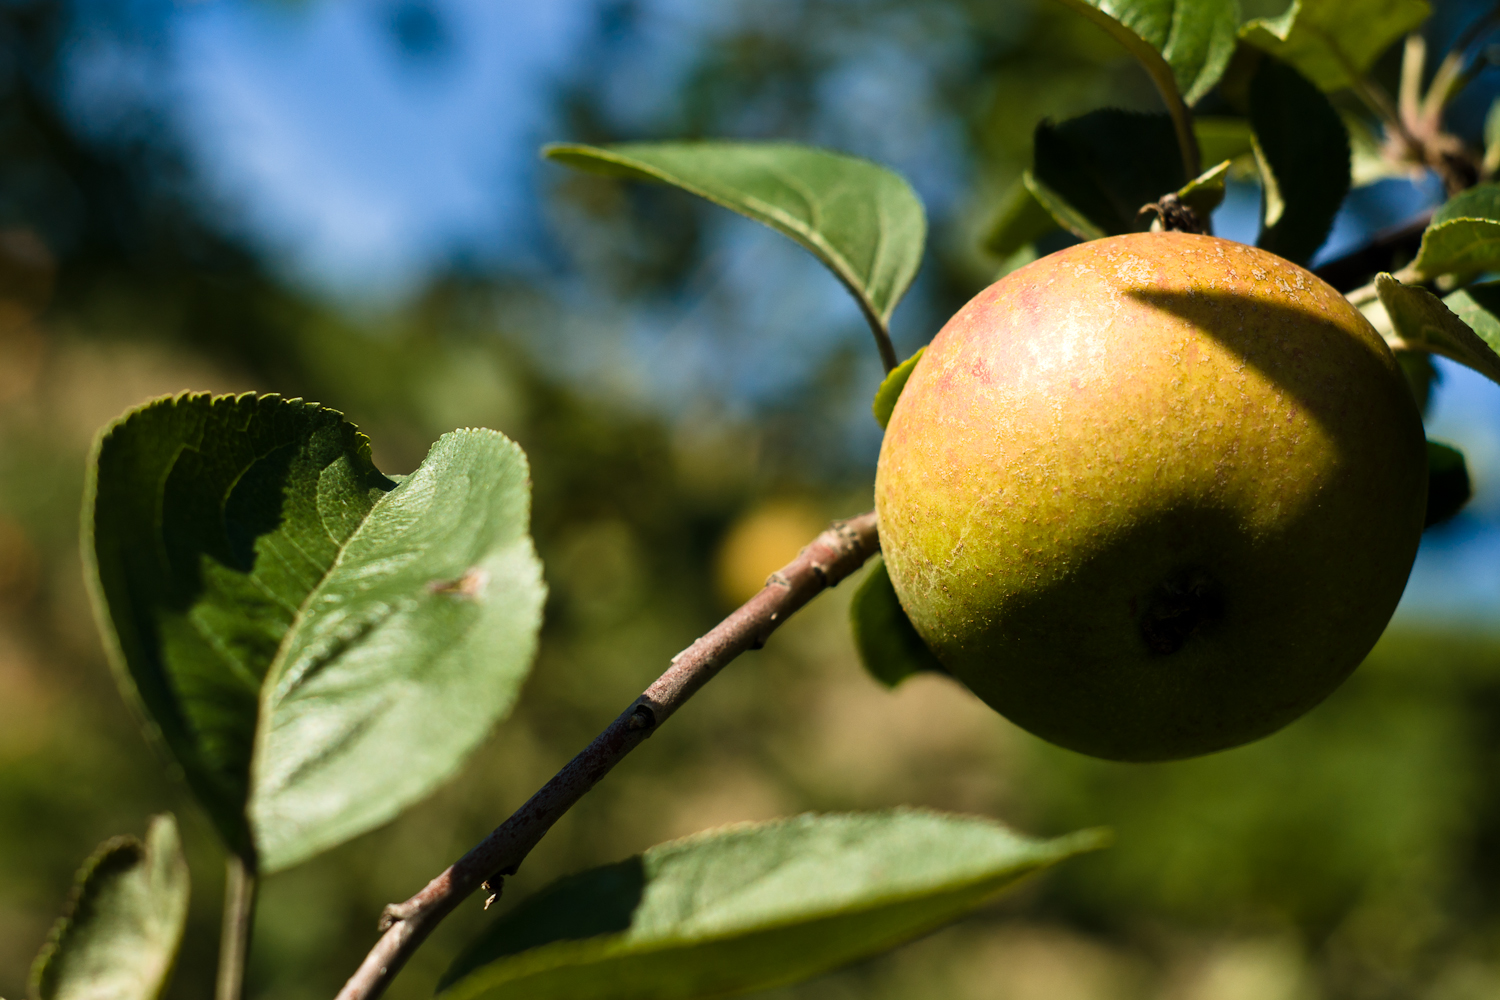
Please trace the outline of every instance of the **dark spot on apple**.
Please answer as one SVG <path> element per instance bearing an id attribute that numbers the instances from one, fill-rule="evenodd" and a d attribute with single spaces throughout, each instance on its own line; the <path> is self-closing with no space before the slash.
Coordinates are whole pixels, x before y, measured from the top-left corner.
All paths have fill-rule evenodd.
<path id="1" fill-rule="evenodd" d="M 1222 587 L 1212 575 L 1199 567 L 1191 567 L 1173 574 L 1161 583 L 1148 597 L 1146 611 L 1139 617 L 1139 631 L 1148 649 L 1154 654 L 1169 655 L 1178 651 L 1195 632 L 1223 617 L 1225 604 Z"/>

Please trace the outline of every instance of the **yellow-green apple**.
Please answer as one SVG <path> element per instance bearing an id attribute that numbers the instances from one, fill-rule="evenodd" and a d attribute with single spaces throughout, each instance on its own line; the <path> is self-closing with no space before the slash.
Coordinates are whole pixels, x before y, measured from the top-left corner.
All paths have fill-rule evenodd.
<path id="1" fill-rule="evenodd" d="M 892 413 L 878 463 L 876 498 L 882 548 L 896 594 L 918 632 L 950 672 L 1011 721 L 1048 740 L 1091 755 L 1127 761 L 1182 758 L 1240 745 L 1278 730 L 1320 702 L 1357 666 L 1380 636 L 1399 600 L 1417 549 L 1426 501 L 1426 454 L 1420 415 L 1389 348 L 1354 306 L 1315 275 L 1265 251 L 1221 239 L 1182 233 L 1142 233 L 1085 242 L 1020 268 L 979 294 L 945 325 L 917 364 Z"/>

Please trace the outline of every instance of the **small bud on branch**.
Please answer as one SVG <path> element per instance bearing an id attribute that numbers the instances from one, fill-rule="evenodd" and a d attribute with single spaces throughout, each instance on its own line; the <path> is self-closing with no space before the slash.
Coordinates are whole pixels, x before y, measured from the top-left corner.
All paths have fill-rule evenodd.
<path id="1" fill-rule="evenodd" d="M 762 590 L 672 660 L 666 672 L 538 792 L 482 842 L 407 901 L 386 907 L 378 926 L 383 935 L 338 995 L 338 1000 L 369 1000 L 380 996 L 422 941 L 457 904 L 482 886 L 493 898 L 501 892 L 504 875 L 513 874 L 536 843 L 579 799 L 719 671 L 742 652 L 760 647 L 779 624 L 818 594 L 849 576 L 879 549 L 874 511 L 832 525 L 803 549 L 797 558 L 772 576 Z"/>

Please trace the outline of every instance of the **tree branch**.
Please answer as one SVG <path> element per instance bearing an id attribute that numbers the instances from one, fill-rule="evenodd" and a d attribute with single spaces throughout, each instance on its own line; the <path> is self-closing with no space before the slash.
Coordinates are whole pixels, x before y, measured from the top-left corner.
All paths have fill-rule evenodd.
<path id="1" fill-rule="evenodd" d="M 498 894 L 500 876 L 513 874 L 530 851 L 554 823 L 619 762 L 727 664 L 744 651 L 760 648 L 778 626 L 815 596 L 846 578 L 879 549 L 874 511 L 832 525 L 804 548 L 797 558 L 768 579 L 764 589 L 673 659 L 667 671 L 550 781 L 488 837 L 407 901 L 387 907 L 379 923 L 383 935 L 338 995 L 338 1000 L 371 1000 L 380 996 L 414 951 L 448 913 L 483 884 Z"/>

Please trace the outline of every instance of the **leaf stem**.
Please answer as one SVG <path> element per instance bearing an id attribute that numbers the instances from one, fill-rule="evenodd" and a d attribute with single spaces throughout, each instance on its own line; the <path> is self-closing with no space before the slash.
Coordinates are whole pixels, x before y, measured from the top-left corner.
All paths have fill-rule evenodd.
<path id="1" fill-rule="evenodd" d="M 246 963 L 253 924 L 258 882 L 253 866 L 237 854 L 231 854 L 226 861 L 226 886 L 215 1000 L 240 1000 L 243 991 Z"/>
<path id="2" fill-rule="evenodd" d="M 861 293 L 851 283 L 850 288 L 854 293 L 854 297 L 870 327 L 886 374 L 890 373 L 899 364 L 887 326 L 884 320 L 873 311 Z"/>
<path id="3" fill-rule="evenodd" d="M 876 515 L 869 512 L 831 526 L 804 548 L 797 558 L 770 577 L 761 591 L 674 658 L 666 671 L 595 739 L 489 836 L 407 901 L 386 907 L 380 922 L 381 937 L 338 995 L 338 1000 L 371 1000 L 380 996 L 419 945 L 448 913 L 478 888 L 491 885 L 497 893 L 501 876 L 513 874 L 536 843 L 580 798 L 728 663 L 747 650 L 759 649 L 777 627 L 819 593 L 835 585 L 856 570 L 879 549 Z"/>
<path id="4" fill-rule="evenodd" d="M 1403 121 L 1414 121 L 1419 118 L 1422 101 L 1421 85 L 1424 76 L 1427 49 L 1425 39 L 1420 33 L 1414 32 L 1407 36 L 1403 49 L 1398 96 L 1398 114 Z"/>

